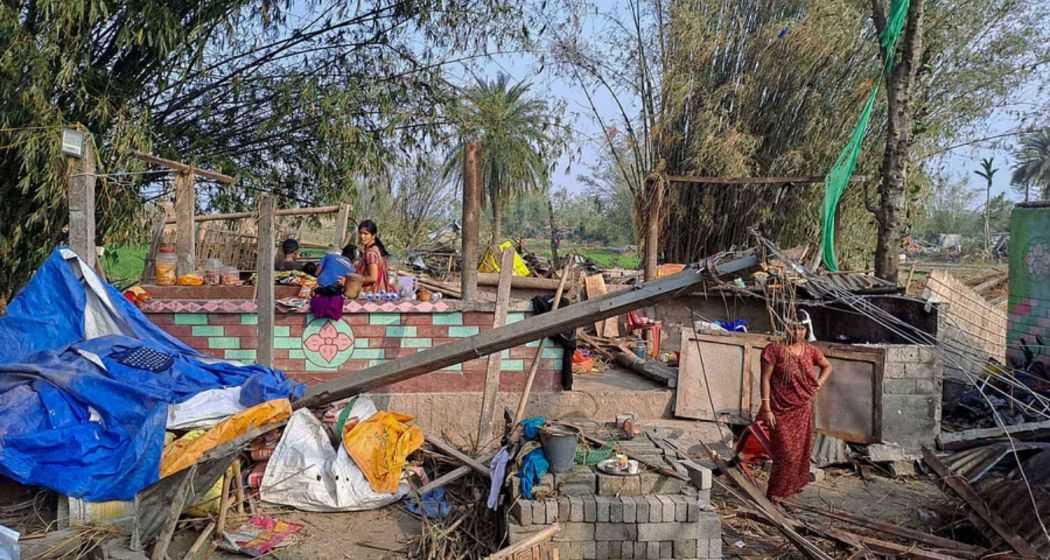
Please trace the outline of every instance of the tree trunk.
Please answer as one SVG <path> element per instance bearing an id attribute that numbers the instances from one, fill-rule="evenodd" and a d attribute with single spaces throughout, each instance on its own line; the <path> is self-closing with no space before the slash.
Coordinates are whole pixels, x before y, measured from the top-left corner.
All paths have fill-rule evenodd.
<path id="1" fill-rule="evenodd" d="M 502 238 L 502 226 L 503 212 L 500 204 L 495 203 L 492 205 L 493 231 L 492 244 L 495 246 L 501 242 Z"/>
<path id="2" fill-rule="evenodd" d="M 878 235 L 875 256 L 875 274 L 880 278 L 894 282 L 898 281 L 899 252 L 906 227 L 906 188 L 907 168 L 913 121 L 913 91 L 923 49 L 922 43 L 924 8 L 924 0 L 911 0 L 901 52 L 896 64 L 887 77 L 888 121 L 885 150 L 881 169 L 880 200 L 877 217 L 878 225 Z M 881 34 L 884 20 L 879 2 L 874 1 L 876 24 Z M 893 54 L 884 52 L 884 58 Z"/>
<path id="3" fill-rule="evenodd" d="M 558 253 L 559 245 L 559 239 L 556 226 L 555 217 L 552 200 L 549 191 L 547 194 L 547 203 L 549 220 L 550 238 L 550 243 L 552 259 L 552 267 L 556 270 L 559 266 L 559 257 Z"/>
<path id="4" fill-rule="evenodd" d="M 991 240 L 990 217 L 990 193 L 992 186 L 992 182 L 990 177 L 987 182 L 986 191 L 986 203 L 984 215 L 985 251 L 988 256 L 991 257 Z"/>

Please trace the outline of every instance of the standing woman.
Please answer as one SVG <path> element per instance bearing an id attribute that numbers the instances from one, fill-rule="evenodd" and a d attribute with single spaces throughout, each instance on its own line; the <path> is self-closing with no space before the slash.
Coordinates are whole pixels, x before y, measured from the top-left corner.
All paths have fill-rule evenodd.
<path id="1" fill-rule="evenodd" d="M 361 259 L 358 263 L 357 270 L 362 279 L 363 291 L 373 293 L 394 291 L 390 284 L 386 259 L 389 255 L 378 235 L 378 228 L 372 220 L 365 220 L 360 223 L 358 227 L 359 242 L 362 254 Z"/>
<path id="2" fill-rule="evenodd" d="M 797 493 L 809 482 L 813 424 L 813 400 L 832 372 L 831 365 L 819 349 L 807 343 L 808 327 L 804 323 L 790 322 L 787 326 L 787 343 L 770 343 L 761 354 L 761 405 L 759 417 L 771 430 L 770 444 L 773 463 L 767 491 L 768 498 L 776 503 Z M 819 374 L 814 374 L 814 368 L 819 368 Z"/>

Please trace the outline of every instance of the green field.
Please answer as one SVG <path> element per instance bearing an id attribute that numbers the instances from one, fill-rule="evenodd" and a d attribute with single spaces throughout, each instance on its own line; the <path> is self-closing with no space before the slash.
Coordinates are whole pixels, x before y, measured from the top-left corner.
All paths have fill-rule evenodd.
<path id="1" fill-rule="evenodd" d="M 137 282 L 141 277 L 145 264 L 148 247 L 144 246 L 107 246 L 102 262 L 102 267 L 110 282 L 119 289 L 123 289 Z"/>

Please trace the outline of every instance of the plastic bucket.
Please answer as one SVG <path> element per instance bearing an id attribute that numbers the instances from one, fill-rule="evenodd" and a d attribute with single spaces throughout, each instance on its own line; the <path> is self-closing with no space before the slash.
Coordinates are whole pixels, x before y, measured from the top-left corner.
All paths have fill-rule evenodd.
<path id="1" fill-rule="evenodd" d="M 540 438 L 543 451 L 549 463 L 552 472 L 568 472 L 574 468 L 577 446 L 577 434 L 575 430 L 562 426 L 555 425 L 540 429 Z"/>

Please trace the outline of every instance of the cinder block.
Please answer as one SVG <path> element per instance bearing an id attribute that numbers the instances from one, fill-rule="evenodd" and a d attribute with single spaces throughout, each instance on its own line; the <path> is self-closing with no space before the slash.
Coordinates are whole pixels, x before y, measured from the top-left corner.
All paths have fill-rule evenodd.
<path id="1" fill-rule="evenodd" d="M 582 556 L 585 560 L 596 560 L 596 542 L 585 542 L 582 547 L 583 551 Z"/>
<path id="2" fill-rule="evenodd" d="M 579 497 L 569 497 L 570 510 L 569 521 L 572 522 L 580 522 L 584 521 L 584 500 Z"/>
<path id="3" fill-rule="evenodd" d="M 596 493 L 597 489 L 597 474 L 589 467 L 582 465 L 578 465 L 572 470 L 565 473 L 554 473 L 554 486 L 560 496 L 577 496 L 592 495 Z"/>
<path id="4" fill-rule="evenodd" d="M 528 500 L 527 502 L 532 506 L 532 523 L 537 525 L 546 523 L 546 509 L 544 501 L 540 500 Z"/>
<path id="5" fill-rule="evenodd" d="M 521 500 L 517 500 L 511 508 L 511 514 L 512 518 L 522 525 L 532 525 L 532 510 L 531 503 Z"/>
<path id="6" fill-rule="evenodd" d="M 649 542 L 670 541 L 684 539 L 698 538 L 697 531 L 697 524 L 692 524 L 686 523 L 682 524 L 681 523 L 641 523 L 637 524 L 637 540 L 641 542 Z"/>
<path id="7" fill-rule="evenodd" d="M 610 556 L 610 549 L 609 542 L 605 541 L 600 541 L 595 543 L 596 545 L 596 560 L 608 560 Z"/>
<path id="8" fill-rule="evenodd" d="M 674 518 L 677 523 L 686 522 L 688 517 L 688 512 L 687 512 L 689 505 L 693 500 L 684 496 L 672 496 L 671 498 L 674 505 Z"/>
<path id="9" fill-rule="evenodd" d="M 541 499 L 554 495 L 554 479 L 550 472 L 541 477 L 539 482 L 533 485 L 532 490 L 533 499 Z M 516 476 L 511 479 L 511 486 L 512 498 L 516 499 L 522 497 L 519 477 Z"/>
<path id="10" fill-rule="evenodd" d="M 561 531 L 554 537 L 554 541 L 559 542 L 585 542 L 595 540 L 595 529 L 596 525 L 592 523 L 577 523 L 570 522 L 566 523 L 560 523 Z"/>
<path id="11" fill-rule="evenodd" d="M 551 498 L 549 498 L 544 501 L 545 505 L 545 514 L 546 524 L 552 524 L 558 521 L 558 504 L 556 500 Z"/>
<path id="12" fill-rule="evenodd" d="M 700 490 L 695 497 L 696 501 L 699 505 L 701 509 L 710 509 L 711 505 L 711 489 L 706 489 L 704 490 Z"/>
<path id="13" fill-rule="evenodd" d="M 895 379 L 883 379 L 883 390 L 884 394 L 906 395 L 915 393 L 916 389 L 915 380 L 910 378 L 899 378 Z"/>
<path id="14" fill-rule="evenodd" d="M 530 537 L 534 534 L 544 529 L 544 527 L 539 525 L 525 526 L 512 523 L 508 523 L 508 535 L 511 544 L 515 544 Z"/>
<path id="15" fill-rule="evenodd" d="M 610 518 L 610 513 L 612 498 L 605 496 L 600 496 L 600 495 L 595 498 L 597 507 L 596 519 L 598 523 L 609 522 Z"/>
<path id="16" fill-rule="evenodd" d="M 659 495 L 655 497 L 661 503 L 662 511 L 661 518 L 663 522 L 671 522 L 675 520 L 676 513 L 675 510 L 675 504 L 670 496 Z"/>
<path id="17" fill-rule="evenodd" d="M 717 537 L 713 537 L 709 539 L 708 547 L 708 553 L 707 558 L 711 560 L 720 560 L 722 557 L 722 540 L 721 535 Z"/>
<path id="18" fill-rule="evenodd" d="M 638 525 L 621 523 L 595 523 L 594 539 L 598 541 L 633 541 L 637 540 L 638 530 Z"/>
<path id="19" fill-rule="evenodd" d="M 634 560 L 635 544 L 637 543 L 626 541 L 621 544 L 621 558 L 627 560 Z"/>
<path id="20" fill-rule="evenodd" d="M 560 558 L 578 560 L 583 559 L 583 543 L 579 542 L 558 542 L 557 546 Z"/>
<path id="21" fill-rule="evenodd" d="M 642 542 L 634 542 L 634 556 L 635 560 L 641 560 L 647 558 L 648 543 Z"/>
<path id="22" fill-rule="evenodd" d="M 709 547 L 709 539 L 697 539 L 697 551 L 696 558 L 706 560 Z"/>
<path id="23" fill-rule="evenodd" d="M 622 520 L 626 523 L 635 523 L 637 520 L 637 507 L 638 497 L 627 497 L 622 499 Z"/>
<path id="24" fill-rule="evenodd" d="M 583 497 L 584 513 L 584 522 L 594 523 L 596 520 L 596 497 L 593 496 L 589 497 Z"/>
<path id="25" fill-rule="evenodd" d="M 660 543 L 660 559 L 669 559 L 673 558 L 673 541 L 665 541 Z"/>
<path id="26" fill-rule="evenodd" d="M 721 518 L 717 512 L 701 512 L 700 518 L 696 524 L 696 530 L 698 533 L 698 538 L 721 538 Z"/>
<path id="27" fill-rule="evenodd" d="M 602 473 L 598 473 L 597 478 L 598 494 L 604 496 L 637 496 L 642 495 L 641 476 L 619 476 Z"/>
<path id="28" fill-rule="evenodd" d="M 623 557 L 622 553 L 622 549 L 623 541 L 611 541 L 608 543 L 609 547 L 609 558 L 615 560 L 621 560 Z"/>
<path id="29" fill-rule="evenodd" d="M 700 503 L 689 503 L 687 509 L 687 522 L 695 522 L 699 520 L 700 513 L 702 508 Z"/>
<path id="30" fill-rule="evenodd" d="M 662 521 L 662 510 L 663 512 L 662 503 L 655 497 L 657 496 L 645 496 L 647 502 L 649 506 L 649 512 L 648 521 L 651 523 L 658 523 Z"/>
<path id="31" fill-rule="evenodd" d="M 562 497 L 557 500 L 558 508 L 558 520 L 562 522 L 570 521 L 570 503 L 568 498 Z"/>
<path id="32" fill-rule="evenodd" d="M 647 542 L 647 547 L 646 558 L 649 560 L 660 560 L 660 542 Z"/>
<path id="33" fill-rule="evenodd" d="M 610 523 L 623 523 L 623 508 L 624 510 L 623 498 L 613 498 L 610 507 Z"/>
<path id="34" fill-rule="evenodd" d="M 641 473 L 641 487 L 640 491 L 641 495 L 671 495 L 680 494 L 689 483 L 680 479 L 669 477 L 653 472 Z"/>
<path id="35" fill-rule="evenodd" d="M 676 559 L 686 559 L 697 558 L 697 540 L 693 539 L 689 539 L 687 540 L 682 540 L 674 541 L 672 557 Z"/>
<path id="36" fill-rule="evenodd" d="M 939 394 L 940 390 L 939 383 L 934 379 L 917 379 L 915 382 L 916 388 L 915 390 L 917 394 Z"/>

